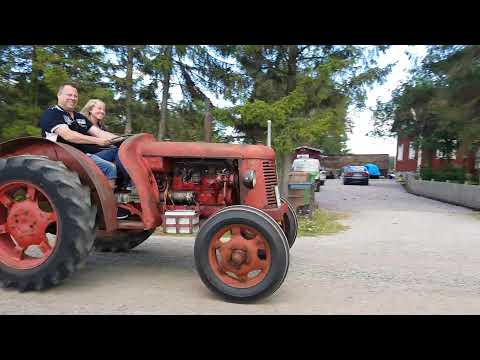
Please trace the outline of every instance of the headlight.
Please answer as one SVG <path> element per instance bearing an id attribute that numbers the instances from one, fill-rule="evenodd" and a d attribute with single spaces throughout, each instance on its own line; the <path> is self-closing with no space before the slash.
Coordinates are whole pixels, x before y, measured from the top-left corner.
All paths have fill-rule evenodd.
<path id="1" fill-rule="evenodd" d="M 243 178 L 243 184 L 247 187 L 252 189 L 255 187 L 256 183 L 256 174 L 255 170 L 250 169 L 245 172 Z"/>

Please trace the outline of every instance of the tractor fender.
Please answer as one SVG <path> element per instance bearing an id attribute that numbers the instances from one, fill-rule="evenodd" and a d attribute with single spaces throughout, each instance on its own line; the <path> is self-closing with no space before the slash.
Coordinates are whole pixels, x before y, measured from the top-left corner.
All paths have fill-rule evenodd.
<path id="1" fill-rule="evenodd" d="M 150 134 L 142 133 L 131 137 L 125 140 L 119 149 L 119 156 L 120 160 L 124 166 L 137 190 L 140 199 L 142 210 L 142 220 L 146 229 L 151 229 L 159 226 L 162 222 L 161 214 L 158 208 L 160 197 L 157 184 L 151 168 L 148 163 L 144 160 L 144 146 L 155 142 L 155 138 Z"/>
<path id="2" fill-rule="evenodd" d="M 97 206 L 100 223 L 100 228 L 104 228 L 106 232 L 112 232 L 118 228 L 118 223 L 116 217 L 116 201 L 112 190 L 107 178 L 90 158 L 82 152 L 72 146 L 63 143 L 55 142 L 43 138 L 35 137 L 24 137 L 11 140 L 6 142 L 0 143 L 0 158 L 22 155 L 32 155 L 45 156 L 51 160 L 63 162 L 67 168 L 77 173 L 82 183 L 90 187 L 92 191 L 92 200 Z"/>

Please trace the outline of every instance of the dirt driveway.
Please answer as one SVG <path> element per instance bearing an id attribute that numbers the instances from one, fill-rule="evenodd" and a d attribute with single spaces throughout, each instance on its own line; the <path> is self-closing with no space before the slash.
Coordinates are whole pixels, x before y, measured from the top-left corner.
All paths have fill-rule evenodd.
<path id="1" fill-rule="evenodd" d="M 154 237 L 130 253 L 122 254 L 95 253 L 85 267 L 58 287 L 42 292 L 17 293 L 13 290 L 0 289 L 0 314 L 433 314 L 451 314 L 480 313 L 480 222 L 470 210 L 407 194 L 401 186 L 390 180 L 372 180 L 369 186 L 342 185 L 338 180 L 328 180 L 317 197 L 320 207 L 351 213 L 350 218 L 343 222 L 351 227 L 347 231 L 331 236 L 299 238 L 291 251 L 290 270 L 282 287 L 272 296 L 258 303 L 245 305 L 227 303 L 216 297 L 202 284 L 195 271 L 193 256 L 194 237 L 166 238 Z"/>

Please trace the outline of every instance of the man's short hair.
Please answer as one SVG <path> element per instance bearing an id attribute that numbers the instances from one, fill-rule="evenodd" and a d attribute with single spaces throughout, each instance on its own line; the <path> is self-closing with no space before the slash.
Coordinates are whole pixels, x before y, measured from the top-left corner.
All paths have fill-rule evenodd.
<path id="1" fill-rule="evenodd" d="M 61 93 L 65 86 L 69 86 L 74 88 L 78 90 L 76 85 L 72 83 L 65 83 L 61 85 L 58 90 L 57 95 L 59 95 Z"/>

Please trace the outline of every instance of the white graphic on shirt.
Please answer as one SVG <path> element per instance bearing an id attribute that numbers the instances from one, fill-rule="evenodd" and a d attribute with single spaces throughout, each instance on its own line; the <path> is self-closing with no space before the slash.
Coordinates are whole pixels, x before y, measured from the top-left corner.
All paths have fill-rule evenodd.
<path id="1" fill-rule="evenodd" d="M 78 119 L 75 119 L 78 124 L 82 127 L 86 127 L 85 128 L 87 127 L 85 119 L 80 118 L 76 118 Z"/>
<path id="2" fill-rule="evenodd" d="M 69 125 L 70 126 L 73 122 L 73 120 L 67 115 L 63 115 L 63 116 L 65 123 Z"/>

